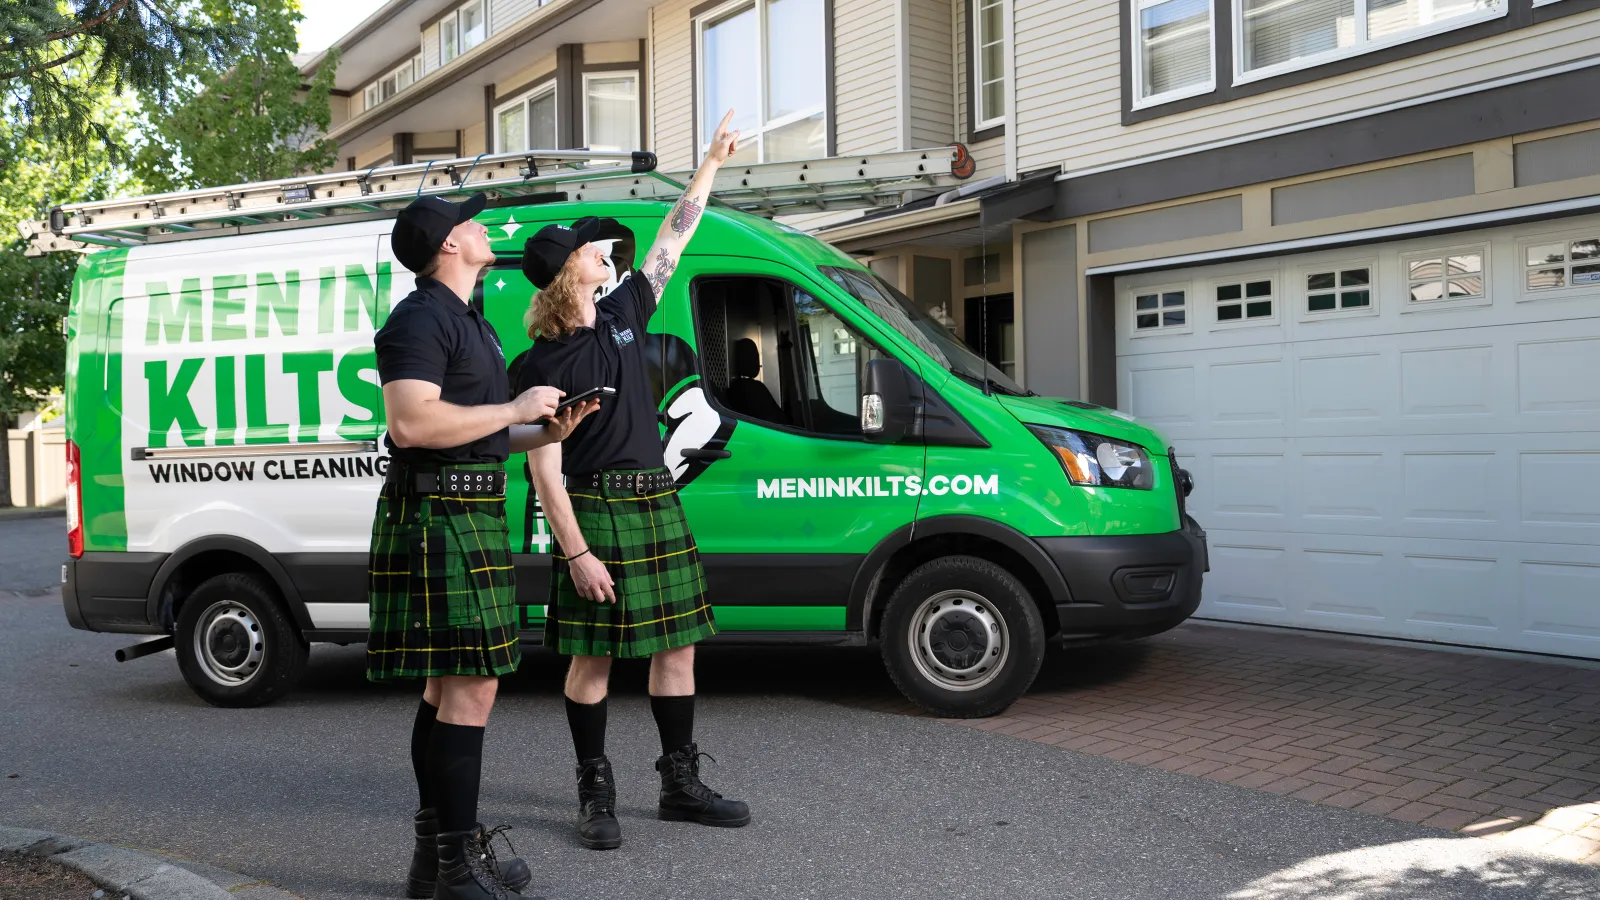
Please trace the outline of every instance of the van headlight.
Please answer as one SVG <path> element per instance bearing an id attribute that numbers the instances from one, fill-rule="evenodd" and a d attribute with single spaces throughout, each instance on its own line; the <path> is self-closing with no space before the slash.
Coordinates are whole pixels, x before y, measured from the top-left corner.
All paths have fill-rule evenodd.
<path id="1" fill-rule="evenodd" d="M 1123 441 L 1091 433 L 1029 424 L 1028 429 L 1056 454 L 1071 483 L 1081 486 L 1116 487 L 1150 490 L 1154 485 L 1154 472 L 1150 457 L 1142 447 Z"/>

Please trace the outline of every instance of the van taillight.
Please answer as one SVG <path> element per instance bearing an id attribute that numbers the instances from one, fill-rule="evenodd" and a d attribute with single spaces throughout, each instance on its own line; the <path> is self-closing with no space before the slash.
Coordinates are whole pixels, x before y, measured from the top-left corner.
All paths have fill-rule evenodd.
<path id="1" fill-rule="evenodd" d="M 80 558 L 84 551 L 80 453 L 76 443 L 69 440 L 66 444 L 67 464 L 67 491 L 66 504 L 68 531 L 69 552 L 72 558 Z"/>

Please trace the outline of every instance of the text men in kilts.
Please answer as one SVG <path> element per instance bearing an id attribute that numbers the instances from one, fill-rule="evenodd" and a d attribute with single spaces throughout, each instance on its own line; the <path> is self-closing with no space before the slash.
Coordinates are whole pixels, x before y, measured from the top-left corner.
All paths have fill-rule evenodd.
<path id="1" fill-rule="evenodd" d="M 607 385 L 618 392 L 592 420 L 578 427 L 565 445 L 550 444 L 529 452 L 535 491 L 556 539 L 545 644 L 573 657 L 566 683 L 566 709 L 578 759 L 579 835 L 585 846 L 603 850 L 621 845 L 612 772 L 604 751 L 608 679 L 613 658 L 651 657 L 649 693 L 662 744 L 659 816 L 734 828 L 750 821 L 747 804 L 725 799 L 702 784 L 693 732 L 695 642 L 716 632 L 699 557 L 664 457 L 645 349 L 645 327 L 697 225 L 717 170 L 736 148 L 739 133 L 728 131 L 731 111 L 719 127 L 699 170 L 660 228 L 640 270 L 630 271 L 608 295 L 596 302 L 596 291 L 610 280 L 602 248 L 592 243 L 600 226 L 593 218 L 543 228 L 524 245 L 523 269 L 538 291 L 527 318 L 534 343 L 519 367 L 517 382 L 549 383 L 571 393 Z"/>
<path id="2" fill-rule="evenodd" d="M 531 876 L 521 859 L 494 860 L 477 815 L 483 736 L 500 675 L 513 671 L 519 660 L 513 600 L 513 575 L 504 507 L 504 464 L 510 454 L 562 439 L 593 406 L 571 410 L 544 425 L 529 424 L 554 414 L 561 390 L 536 386 L 511 399 L 503 356 L 495 332 L 469 301 L 481 269 L 493 260 L 485 228 L 471 220 L 486 204 L 481 194 L 456 205 L 436 196 L 418 199 L 398 215 L 390 243 L 395 257 L 416 275 L 416 289 L 397 305 L 375 338 L 378 371 L 385 402 L 391 463 L 376 509 L 369 562 L 369 679 L 427 678 L 410 743 L 421 809 L 414 817 L 415 845 L 407 896 L 483 900 L 523 887 Z"/>

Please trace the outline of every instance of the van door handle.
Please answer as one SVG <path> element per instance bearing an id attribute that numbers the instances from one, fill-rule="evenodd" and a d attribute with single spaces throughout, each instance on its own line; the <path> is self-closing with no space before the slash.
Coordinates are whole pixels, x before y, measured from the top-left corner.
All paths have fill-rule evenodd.
<path id="1" fill-rule="evenodd" d="M 730 458 L 733 454 L 729 451 L 724 449 L 691 448 L 682 450 L 681 455 L 684 459 L 711 461 Z"/>

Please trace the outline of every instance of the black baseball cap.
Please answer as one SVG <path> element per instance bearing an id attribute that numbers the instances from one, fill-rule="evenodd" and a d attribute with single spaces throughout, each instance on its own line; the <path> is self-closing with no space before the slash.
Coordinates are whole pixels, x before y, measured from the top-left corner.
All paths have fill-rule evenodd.
<path id="1" fill-rule="evenodd" d="M 412 272 L 419 272 L 429 264 L 451 232 L 456 226 L 473 218 L 485 208 L 487 197 L 482 193 L 475 193 L 459 204 L 450 202 L 438 196 L 419 197 L 399 213 L 391 238 L 391 248 L 396 259 Z"/>
<path id="2" fill-rule="evenodd" d="M 599 233 L 601 224 L 597 217 L 585 217 L 577 220 L 571 226 L 553 224 L 543 227 L 525 243 L 522 264 L 524 274 L 535 288 L 543 290 L 550 284 L 572 253 L 584 245 L 593 241 Z"/>

